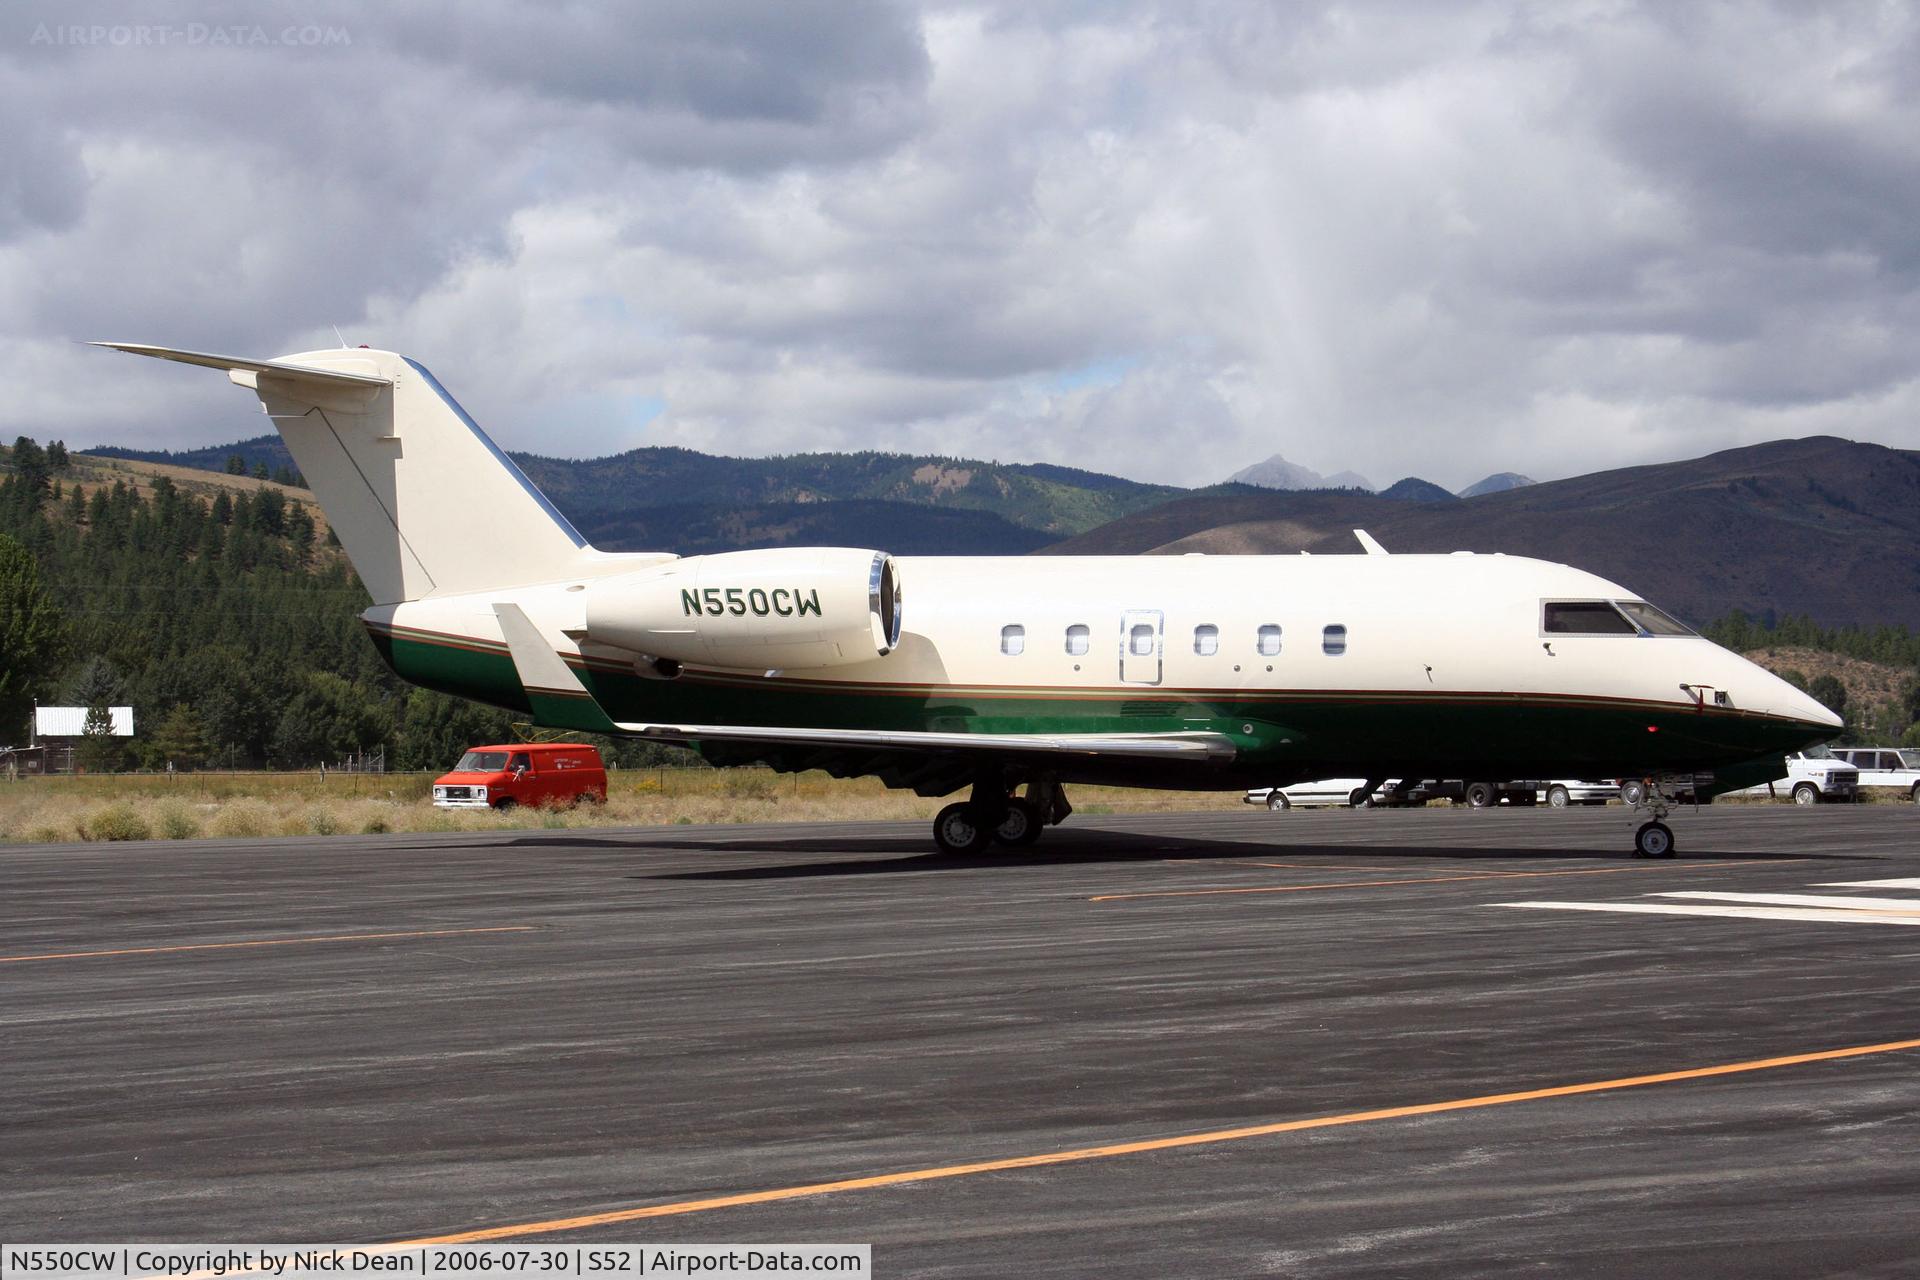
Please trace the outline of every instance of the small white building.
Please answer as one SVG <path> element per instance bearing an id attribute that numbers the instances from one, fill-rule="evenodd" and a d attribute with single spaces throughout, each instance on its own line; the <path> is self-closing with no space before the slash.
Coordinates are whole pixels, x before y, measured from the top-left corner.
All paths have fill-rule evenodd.
<path id="1" fill-rule="evenodd" d="M 88 707 L 60 707 L 36 706 L 34 714 L 34 730 L 36 739 L 84 737 Z M 134 734 L 133 708 L 129 706 L 109 706 L 108 710 L 112 725 L 112 736 L 131 738 Z"/>

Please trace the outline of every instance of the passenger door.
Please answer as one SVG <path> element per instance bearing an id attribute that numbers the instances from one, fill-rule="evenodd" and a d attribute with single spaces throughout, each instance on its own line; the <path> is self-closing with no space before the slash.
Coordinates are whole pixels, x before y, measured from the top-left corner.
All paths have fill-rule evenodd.
<path id="1" fill-rule="evenodd" d="M 1128 610 L 1123 615 L 1121 630 L 1121 648 L 1119 677 L 1122 682 L 1158 686 L 1162 677 L 1163 613 L 1157 610 Z"/>

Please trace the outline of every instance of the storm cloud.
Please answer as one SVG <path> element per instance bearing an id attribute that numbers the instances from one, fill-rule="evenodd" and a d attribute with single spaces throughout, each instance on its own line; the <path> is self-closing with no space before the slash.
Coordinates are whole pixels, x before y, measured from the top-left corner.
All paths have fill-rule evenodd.
<path id="1" fill-rule="evenodd" d="M 580 457 L 658 443 L 745 454 L 862 447 L 1057 462 L 1178 483 L 1208 483 L 1276 451 L 1317 469 L 1462 484 L 1499 469 L 1547 477 L 1818 431 L 1920 448 L 1920 21 L 1910 5 L 1082 4 L 918 7 L 875 0 L 515 6 L 504 3 L 118 5 L 93 1 L 10 8 L 0 48 L 0 365 L 11 383 L 1 433 L 163 447 L 216 443 L 262 429 L 243 395 L 215 379 L 75 345 L 94 337 L 261 355 L 366 341 L 425 361 L 505 446 Z"/>

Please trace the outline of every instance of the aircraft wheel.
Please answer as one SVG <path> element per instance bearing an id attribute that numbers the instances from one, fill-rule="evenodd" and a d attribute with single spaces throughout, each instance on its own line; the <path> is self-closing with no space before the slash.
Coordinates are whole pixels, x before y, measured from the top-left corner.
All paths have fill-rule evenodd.
<path id="1" fill-rule="evenodd" d="M 1813 805 L 1819 802 L 1820 797 L 1818 789 L 1813 783 L 1803 782 L 1794 787 L 1792 794 L 1793 802 L 1797 805 Z"/>
<path id="2" fill-rule="evenodd" d="M 1019 798 L 1009 798 L 1006 812 L 994 833 L 994 838 L 1001 844 L 1014 847 L 1030 846 L 1037 841 L 1044 829 L 1044 823 L 1036 806 L 1030 801 Z"/>
<path id="3" fill-rule="evenodd" d="M 957 802 L 942 809 L 935 819 L 933 832 L 936 845 L 944 852 L 950 854 L 971 854 L 983 849 L 994 839 L 994 831 L 977 822 L 971 806 L 964 802 Z"/>
<path id="4" fill-rule="evenodd" d="M 1655 859 L 1670 859 L 1676 855 L 1672 831 L 1663 823 L 1652 821 L 1642 825 L 1635 834 L 1635 855 L 1642 858 Z"/>
<path id="5" fill-rule="evenodd" d="M 1497 793 L 1492 783 L 1486 782 L 1475 782 L 1468 785 L 1464 794 L 1467 807 L 1478 809 L 1490 807 L 1496 802 Z"/>
<path id="6" fill-rule="evenodd" d="M 1570 793 L 1566 787 L 1557 785 L 1548 788 L 1547 799 L 1549 807 L 1558 808 L 1567 808 L 1570 803 Z"/>
<path id="7" fill-rule="evenodd" d="M 1276 787 L 1270 792 L 1266 802 L 1266 807 L 1270 810 L 1285 810 L 1291 807 L 1290 800 Z"/>

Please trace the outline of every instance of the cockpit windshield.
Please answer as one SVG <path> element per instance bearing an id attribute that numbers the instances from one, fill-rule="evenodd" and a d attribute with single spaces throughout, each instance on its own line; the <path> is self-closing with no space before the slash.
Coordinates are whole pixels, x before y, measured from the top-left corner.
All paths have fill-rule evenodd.
<path id="1" fill-rule="evenodd" d="M 1696 634 L 1693 630 L 1656 607 L 1642 601 L 1617 601 L 1617 607 L 1645 633 L 1652 635 L 1675 635 L 1688 636 Z"/>
<path id="2" fill-rule="evenodd" d="M 1591 601 L 1548 601 L 1543 604 L 1542 633 L 1568 635 L 1689 636 L 1697 633 L 1666 613 L 1645 602 L 1628 600 L 1614 601 L 1595 600 Z"/>
<path id="3" fill-rule="evenodd" d="M 500 772 L 506 767 L 507 753 L 502 751 L 467 751 L 455 767 L 455 772 L 480 772 L 489 773 Z"/>

